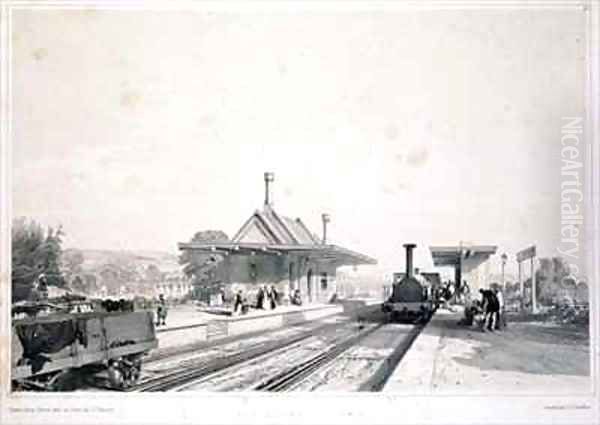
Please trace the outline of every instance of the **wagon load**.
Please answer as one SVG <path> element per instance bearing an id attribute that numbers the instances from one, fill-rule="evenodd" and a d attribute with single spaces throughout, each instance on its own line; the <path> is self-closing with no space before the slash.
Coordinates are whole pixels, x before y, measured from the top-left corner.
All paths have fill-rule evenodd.
<path id="1" fill-rule="evenodd" d="M 25 303 L 13 306 L 11 363 L 13 388 L 18 389 L 61 390 L 70 389 L 89 377 L 100 372 L 107 372 L 108 385 L 112 387 L 122 387 L 132 384 L 139 376 L 143 356 L 158 345 L 155 333 L 152 311 L 134 311 L 121 302 L 122 310 L 118 308 L 119 302 L 110 303 L 68 299 L 68 302 L 53 300 L 46 302 Z"/>

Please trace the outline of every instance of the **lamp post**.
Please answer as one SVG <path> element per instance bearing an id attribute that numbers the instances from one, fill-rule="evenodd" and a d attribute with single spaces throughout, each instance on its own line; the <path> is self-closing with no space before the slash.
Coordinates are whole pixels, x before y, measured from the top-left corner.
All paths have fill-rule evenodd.
<path id="1" fill-rule="evenodd" d="M 503 253 L 501 257 L 502 263 L 502 283 L 503 291 L 506 292 L 505 270 L 505 266 L 508 258 L 506 254 L 507 253 Z"/>

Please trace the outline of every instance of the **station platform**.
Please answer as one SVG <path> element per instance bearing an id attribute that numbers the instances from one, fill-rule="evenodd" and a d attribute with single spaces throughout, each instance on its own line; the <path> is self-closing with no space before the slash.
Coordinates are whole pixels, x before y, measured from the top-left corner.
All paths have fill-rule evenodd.
<path id="1" fill-rule="evenodd" d="M 332 315 L 341 314 L 357 318 L 362 314 L 379 309 L 381 303 L 371 299 L 346 299 L 334 304 L 307 304 L 300 306 L 280 306 L 272 310 L 250 310 L 247 314 L 241 315 L 236 314 L 230 316 L 208 313 L 193 305 L 178 306 L 169 310 L 167 320 L 167 326 L 161 326 L 156 328 L 159 344 L 158 351 L 172 350 L 180 346 L 212 341 L 265 331 L 316 320 Z"/>
<path id="2" fill-rule="evenodd" d="M 508 316 L 508 327 L 501 331 L 483 332 L 475 327 L 467 327 L 458 323 L 463 316 L 462 307 L 455 307 L 455 312 L 439 309 L 414 342 L 384 386 L 384 392 L 408 395 L 475 395 L 498 396 L 533 395 L 560 395 L 589 394 L 591 390 L 589 334 L 586 329 L 567 327 L 558 324 L 527 319 L 521 320 Z"/>

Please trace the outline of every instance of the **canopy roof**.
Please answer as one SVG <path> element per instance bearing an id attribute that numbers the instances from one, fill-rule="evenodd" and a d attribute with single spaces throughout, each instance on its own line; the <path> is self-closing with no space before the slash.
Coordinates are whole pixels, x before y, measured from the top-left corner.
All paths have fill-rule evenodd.
<path id="1" fill-rule="evenodd" d="M 276 244 L 254 243 L 178 243 L 179 249 L 184 250 L 198 251 L 228 255 L 257 255 L 255 254 L 267 255 L 300 254 L 305 256 L 311 259 L 335 261 L 342 265 L 377 264 L 376 260 L 370 257 L 336 245 L 326 244 Z"/>
<path id="2" fill-rule="evenodd" d="M 483 262 L 497 251 L 497 246 L 487 245 L 460 245 L 458 246 L 430 246 L 430 249 L 434 264 L 434 266 L 456 266 L 460 264 L 462 255 L 462 260 L 478 258 L 479 262 Z"/>

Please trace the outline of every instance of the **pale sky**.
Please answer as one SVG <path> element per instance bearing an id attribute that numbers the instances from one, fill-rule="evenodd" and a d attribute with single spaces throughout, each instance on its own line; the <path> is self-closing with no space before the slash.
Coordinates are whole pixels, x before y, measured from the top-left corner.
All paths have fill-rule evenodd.
<path id="1" fill-rule="evenodd" d="M 572 10 L 367 11 L 350 13 L 317 10 L 298 13 L 254 11 L 239 13 L 108 11 L 15 11 L 13 18 L 13 216 L 29 216 L 47 224 L 63 224 L 67 247 L 177 251 L 176 244 L 199 230 L 221 229 L 231 237 L 254 210 L 263 206 L 263 171 L 275 171 L 274 202 L 279 213 L 302 218 L 315 233 L 321 233 L 320 213 L 330 213 L 329 241 L 378 258 L 381 270 L 399 269 L 404 262 L 403 243 L 417 242 L 416 266 L 431 266 L 427 245 L 458 244 L 459 240 L 497 245 L 513 259 L 516 251 L 536 242 L 540 256 L 555 255 L 560 236 L 560 117 L 583 115 L 585 56 L 584 11 Z"/>

